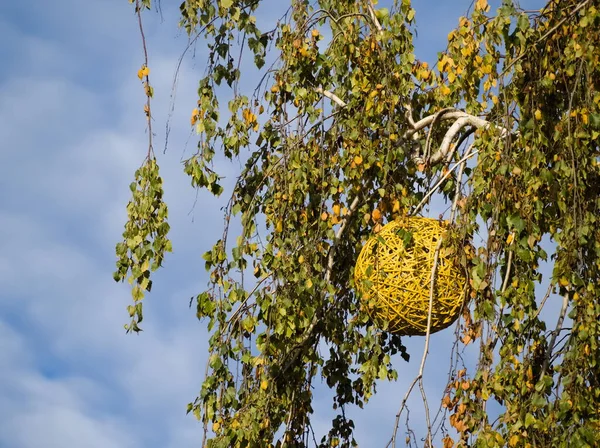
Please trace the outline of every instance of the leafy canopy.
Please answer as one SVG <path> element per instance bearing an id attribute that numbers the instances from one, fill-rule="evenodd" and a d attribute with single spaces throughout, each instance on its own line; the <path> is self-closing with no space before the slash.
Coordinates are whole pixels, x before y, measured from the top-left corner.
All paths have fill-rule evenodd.
<path id="1" fill-rule="evenodd" d="M 179 25 L 209 50 L 206 74 L 198 83 L 198 102 L 190 121 L 199 134 L 198 151 L 185 161 L 184 170 L 194 187 L 222 194 L 221 178 L 212 164 L 216 154 L 244 163 L 226 205 L 224 234 L 203 257 L 210 277 L 208 288 L 196 297 L 197 315 L 211 331 L 208 368 L 199 396 L 187 408 L 205 423 L 207 446 L 354 446 L 353 424 L 344 411 L 349 405 L 363 406 L 375 392 L 376 381 L 398 378 L 391 358 L 398 353 L 408 362 L 409 356 L 401 338 L 373 325 L 355 292 L 352 269 L 363 243 L 387 221 L 416 212 L 432 195 L 453 204 L 454 240 L 465 243 L 478 234 L 484 239 L 474 251 L 463 250 L 462 263 L 469 275 L 470 298 L 458 328 L 457 350 L 476 341 L 482 349 L 475 368 L 463 369 L 456 362 L 441 406 L 452 433 L 426 422 L 426 442 L 442 436 L 443 446 L 520 447 L 598 446 L 600 442 L 600 300 L 600 166 L 600 10 L 593 0 L 552 0 L 541 10 L 525 11 L 509 0 L 493 13 L 485 0 L 477 0 L 469 16 L 461 17 L 433 68 L 415 58 L 413 44 L 415 12 L 409 0 L 396 0 L 389 10 L 369 0 L 292 0 L 288 10 L 269 30 L 258 30 L 256 18 L 269 4 L 259 0 L 184 0 Z M 132 283 L 129 330 L 139 331 L 144 291 L 150 291 L 150 272 L 158 268 L 169 249 L 167 214 L 150 133 L 149 153 L 136 174 L 123 241 L 117 245 L 118 269 L 114 278 Z M 320 377 L 333 391 L 336 416 L 325 438 L 315 441 L 310 422 L 313 406 L 313 382 Z M 555 328 L 547 328 L 539 313 L 553 293 L 564 301 Z M 240 85 L 249 54 L 262 78 L 254 91 L 243 92 Z M 151 125 L 148 57 L 139 74 L 149 100 L 144 111 Z M 216 91 L 224 85 L 232 89 L 226 111 Z M 151 8 L 150 0 L 134 1 L 142 29 L 142 10 Z M 543 260 L 552 264 L 552 277 L 544 279 L 538 267 Z M 487 402 L 499 403 L 501 411 L 491 414 Z M 234 221 L 242 226 L 238 236 L 229 229 Z M 391 445 L 401 444 L 394 429 Z"/>

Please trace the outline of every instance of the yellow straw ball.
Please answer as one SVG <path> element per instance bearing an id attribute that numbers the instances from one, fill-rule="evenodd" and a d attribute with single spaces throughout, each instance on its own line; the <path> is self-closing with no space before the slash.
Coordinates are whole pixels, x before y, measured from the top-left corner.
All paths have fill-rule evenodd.
<path id="1" fill-rule="evenodd" d="M 355 266 L 354 279 L 361 302 L 372 319 L 379 328 L 401 335 L 426 335 L 430 298 L 431 276 L 435 252 L 438 243 L 446 234 L 447 225 L 435 219 L 416 217 L 410 217 L 388 223 L 375 235 L 368 240 L 361 251 Z M 450 326 L 459 316 L 465 295 L 467 282 L 464 270 L 458 264 L 456 254 L 451 247 L 446 247 L 443 243 L 438 258 L 432 307 L 431 334 Z"/>

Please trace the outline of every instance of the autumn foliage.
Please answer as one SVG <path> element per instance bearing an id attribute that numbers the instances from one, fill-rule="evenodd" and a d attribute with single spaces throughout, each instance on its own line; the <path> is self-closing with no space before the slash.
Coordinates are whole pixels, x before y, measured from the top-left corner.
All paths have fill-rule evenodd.
<path id="1" fill-rule="evenodd" d="M 600 7 L 592 0 L 551 0 L 541 10 L 523 10 L 510 0 L 493 12 L 485 0 L 477 0 L 468 14 L 460 18 L 433 66 L 417 59 L 413 46 L 415 12 L 409 0 L 398 0 L 388 9 L 369 0 L 291 0 L 289 11 L 268 29 L 258 29 L 256 17 L 268 4 L 259 0 L 183 0 L 180 25 L 210 51 L 206 76 L 199 80 L 197 101 L 190 122 L 198 133 L 198 150 L 185 161 L 183 169 L 193 186 L 220 195 L 224 190 L 215 160 L 216 153 L 242 167 L 234 187 L 226 190 L 224 235 L 203 255 L 210 283 L 195 299 L 197 316 L 211 333 L 207 373 L 198 396 L 187 408 L 205 424 L 205 446 L 370 446 L 369 440 L 356 441 L 345 408 L 365 406 L 379 381 L 397 379 L 399 365 L 410 357 L 401 337 L 378 328 L 360 304 L 353 281 L 353 268 L 364 242 L 390 220 L 419 212 L 422 203 L 437 200 L 444 218 L 452 220 L 455 242 L 475 245 L 460 260 L 468 276 L 469 300 L 456 327 L 456 350 L 478 343 L 481 356 L 470 368 L 455 362 L 442 403 L 443 425 L 435 427 L 428 418 L 417 438 L 404 439 L 407 428 L 390 428 L 390 446 L 413 445 L 500 447 L 592 447 L 600 445 L 600 145 Z M 134 182 L 124 240 L 117 246 L 118 270 L 115 278 L 132 283 L 131 330 L 140 330 L 143 292 L 150 289 L 150 271 L 159 267 L 170 246 L 161 178 L 150 141 L 148 155 Z M 318 379 L 332 389 L 336 416 L 328 433 L 317 441 L 312 431 L 313 385 Z M 243 93 L 239 82 L 245 69 L 259 74 L 256 88 Z M 151 121 L 148 61 L 138 73 L 148 97 L 146 114 Z M 551 300 L 559 304 L 549 323 L 539 315 Z M 135 2 L 141 25 L 142 10 L 152 5 L 148 0 Z M 223 85 L 231 88 L 229 99 L 216 94 Z M 241 234 L 232 234 L 232 221 L 241 224 Z M 548 263 L 553 273 L 542 274 L 541 264 Z"/>

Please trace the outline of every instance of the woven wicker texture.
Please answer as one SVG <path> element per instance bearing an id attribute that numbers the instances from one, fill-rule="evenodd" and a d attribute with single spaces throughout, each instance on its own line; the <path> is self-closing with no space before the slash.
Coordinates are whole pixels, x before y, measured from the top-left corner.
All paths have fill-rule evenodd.
<path id="1" fill-rule="evenodd" d="M 363 305 L 376 325 L 383 329 L 401 335 L 426 335 L 429 304 L 431 274 L 434 256 L 438 241 L 443 237 L 445 226 L 436 219 L 412 217 L 391 222 L 384 226 L 379 233 L 369 239 L 361 251 L 356 264 L 354 276 L 356 286 Z M 449 249 L 443 249 L 439 253 L 433 301 L 431 333 L 437 332 L 451 325 L 458 317 L 462 306 L 466 280 L 463 270 L 459 268 Z"/>

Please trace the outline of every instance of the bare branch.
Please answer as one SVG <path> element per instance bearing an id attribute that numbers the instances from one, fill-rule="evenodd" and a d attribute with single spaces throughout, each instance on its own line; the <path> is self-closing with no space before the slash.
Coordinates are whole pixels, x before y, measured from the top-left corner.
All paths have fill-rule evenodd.
<path id="1" fill-rule="evenodd" d="M 406 117 L 410 125 L 414 128 L 416 128 L 416 124 L 413 118 L 412 113 L 412 106 L 409 104 L 405 104 L 404 107 L 406 109 L 405 113 L 405 117 Z"/>
<path id="2" fill-rule="evenodd" d="M 418 146 L 413 149 L 411 156 L 414 162 L 419 164 L 424 163 L 436 164 L 444 160 L 449 161 L 453 153 L 451 145 L 458 134 L 464 127 L 471 126 L 477 129 L 481 128 L 486 129 L 493 125 L 489 121 L 457 110 L 445 109 L 436 113 L 423 118 L 416 123 L 412 118 L 412 111 L 408 105 L 406 116 L 412 128 L 405 132 L 403 136 L 404 139 L 411 139 L 416 143 L 419 139 L 419 131 L 429 126 L 434 126 L 439 120 L 456 120 L 446 132 L 439 149 L 432 155 L 429 154 L 429 147 L 430 133 L 428 137 L 425 150 L 425 160 Z M 497 126 L 501 137 L 505 136 L 510 132 L 505 127 Z"/>
<path id="3" fill-rule="evenodd" d="M 429 191 L 421 201 L 412 212 L 411 214 L 414 215 L 418 213 L 422 207 L 426 204 L 430 197 L 434 194 L 437 189 L 451 174 L 456 168 L 460 166 L 463 162 L 472 157 L 480 151 L 478 149 L 473 151 L 469 152 L 465 155 L 443 175 L 440 179 Z"/>
<path id="4" fill-rule="evenodd" d="M 336 95 L 335 94 L 320 87 L 315 88 L 316 92 L 317 92 L 322 94 L 333 101 L 341 107 L 346 107 L 347 104 Z"/>
<path id="5" fill-rule="evenodd" d="M 377 18 L 375 12 L 373 5 L 373 4 L 372 0 L 368 5 L 369 12 L 372 20 L 379 33 L 383 32 L 382 31 L 382 27 Z"/>
<path id="6" fill-rule="evenodd" d="M 560 332 L 565 318 L 568 306 L 568 293 L 563 296 L 563 300 L 562 305 L 557 322 L 556 327 L 553 333 L 548 347 L 546 356 L 541 370 L 540 379 L 543 378 L 549 366 L 550 359 L 552 355 L 555 345 L 557 336 Z"/>
<path id="7" fill-rule="evenodd" d="M 418 374 L 413 381 L 410 386 L 401 403 L 401 407 L 396 415 L 396 421 L 392 437 L 387 446 L 396 447 L 397 431 L 398 431 L 400 418 L 403 411 L 406 406 L 406 402 L 415 386 L 418 382 L 425 409 L 425 414 L 427 429 L 427 440 L 429 448 L 433 446 L 432 442 L 431 425 L 429 409 L 423 383 L 423 375 L 429 348 L 430 337 L 431 333 L 431 322 L 433 307 L 433 298 L 435 290 L 435 276 L 437 268 L 442 239 L 440 238 L 436 246 L 431 273 L 428 316 L 427 321 L 427 328 L 425 336 L 425 344 Z"/>
<path id="8" fill-rule="evenodd" d="M 325 276 L 326 283 L 330 281 L 331 274 L 333 267 L 334 261 L 335 249 L 347 224 L 348 220 L 353 213 L 357 207 L 359 202 L 359 196 L 357 195 L 352 202 L 348 211 L 336 233 L 335 238 L 329 252 L 328 259 L 327 270 Z"/>

